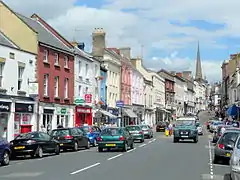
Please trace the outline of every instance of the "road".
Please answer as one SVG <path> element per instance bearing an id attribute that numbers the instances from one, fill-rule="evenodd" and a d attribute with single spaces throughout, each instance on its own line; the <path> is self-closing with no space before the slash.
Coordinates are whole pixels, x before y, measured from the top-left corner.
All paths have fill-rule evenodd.
<path id="1" fill-rule="evenodd" d="M 227 165 L 213 165 L 211 161 L 212 157 L 212 146 L 209 142 L 210 134 L 205 131 L 204 136 L 200 137 L 199 142 L 196 144 L 191 142 L 173 143 L 171 137 L 166 137 L 161 133 L 156 133 L 154 138 L 146 141 L 142 144 L 138 143 L 135 144 L 135 149 L 129 151 L 125 153 L 119 152 L 110 152 L 98 153 L 96 148 L 92 148 L 88 150 L 84 150 L 77 152 L 71 152 L 63 153 L 58 156 L 49 156 L 42 159 L 33 159 L 12 161 L 10 166 L 0 167 L 0 180 L 40 180 L 44 179 L 49 180 L 80 180 L 78 179 L 91 180 L 95 179 L 102 180 L 108 180 L 112 179 L 117 180 L 127 179 L 132 180 L 145 180 L 143 179 L 154 180 L 158 179 L 167 180 L 208 180 L 212 179 L 217 180 L 228 180 L 227 175 L 229 168 Z M 200 121 L 206 121 L 208 118 L 208 113 L 204 112 L 200 116 Z"/>

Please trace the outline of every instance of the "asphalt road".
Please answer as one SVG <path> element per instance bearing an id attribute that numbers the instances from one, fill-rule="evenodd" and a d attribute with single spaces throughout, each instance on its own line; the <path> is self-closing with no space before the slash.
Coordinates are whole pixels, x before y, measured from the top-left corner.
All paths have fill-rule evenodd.
<path id="1" fill-rule="evenodd" d="M 125 153 L 119 152 L 110 152 L 98 153 L 96 148 L 92 148 L 88 150 L 84 150 L 77 152 L 71 152 L 63 153 L 58 156 L 48 156 L 42 159 L 33 159 L 12 161 L 10 166 L 0 167 L 0 180 L 40 180 L 44 179 L 49 180 L 77 180 L 81 179 L 88 180 L 98 179 L 99 180 L 108 180 L 112 179 L 117 180 L 127 179 L 132 180 L 145 180 L 143 179 L 154 180 L 158 179 L 167 180 L 229 180 L 223 177 L 229 172 L 227 165 L 213 165 L 211 161 L 212 157 L 212 146 L 209 142 L 210 135 L 205 131 L 204 136 L 200 137 L 198 143 L 187 142 L 173 143 L 171 137 L 164 137 L 163 133 L 155 133 L 155 137 L 142 143 L 136 143 L 134 149 Z M 201 121 L 208 121 L 208 113 L 204 112 L 200 116 Z"/>

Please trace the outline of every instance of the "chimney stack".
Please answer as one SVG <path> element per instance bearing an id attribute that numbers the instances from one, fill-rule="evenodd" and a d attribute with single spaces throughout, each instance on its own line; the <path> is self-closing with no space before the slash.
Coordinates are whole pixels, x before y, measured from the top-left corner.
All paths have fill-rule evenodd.
<path id="1" fill-rule="evenodd" d="M 105 39 L 106 34 L 103 29 L 104 28 L 95 28 L 92 34 L 92 55 L 95 57 L 100 59 L 103 58 L 104 54 L 104 49 L 106 48 Z"/>
<path id="2" fill-rule="evenodd" d="M 188 80 L 191 80 L 192 78 L 192 72 L 190 71 L 184 71 L 182 72 L 183 78 L 184 78 Z"/>
<path id="3" fill-rule="evenodd" d="M 123 48 L 119 48 L 120 54 L 124 55 L 122 56 L 130 60 L 131 58 L 131 48 L 129 47 L 125 47 Z"/>

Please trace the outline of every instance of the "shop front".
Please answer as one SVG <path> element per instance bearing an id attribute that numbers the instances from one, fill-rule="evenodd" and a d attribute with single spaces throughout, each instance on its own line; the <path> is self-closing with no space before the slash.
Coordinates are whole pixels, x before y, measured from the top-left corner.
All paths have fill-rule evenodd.
<path id="1" fill-rule="evenodd" d="M 8 102 L 0 101 L 0 137 L 7 139 L 9 132 L 10 134 L 9 129 L 11 128 L 8 128 L 10 123 L 9 122 L 10 115 L 11 109 L 11 102 Z"/>
<path id="2" fill-rule="evenodd" d="M 70 108 L 66 107 L 57 107 L 56 110 L 56 126 L 60 125 L 64 127 L 68 127 L 72 126 L 70 124 Z"/>
<path id="3" fill-rule="evenodd" d="M 133 104 L 133 112 L 137 115 L 136 124 L 141 124 L 142 119 L 143 121 L 144 115 L 144 105 L 141 105 Z"/>
<path id="4" fill-rule="evenodd" d="M 75 127 L 81 126 L 85 124 L 91 125 L 93 124 L 92 109 L 91 107 L 77 106 L 75 108 Z"/>
<path id="5" fill-rule="evenodd" d="M 111 115 L 109 119 L 109 123 L 111 124 L 115 124 L 118 123 L 119 109 L 117 108 L 109 108 L 107 109 L 108 111 Z"/>
<path id="6" fill-rule="evenodd" d="M 25 133 L 33 131 L 32 130 L 32 121 L 34 110 L 34 104 L 19 103 L 15 103 L 15 107 L 14 122 L 14 136 L 16 136 L 21 133 Z"/>
<path id="7" fill-rule="evenodd" d="M 40 113 L 42 116 L 42 120 L 40 126 L 48 131 L 52 130 L 53 128 L 52 123 L 53 125 L 53 120 L 55 109 L 55 108 L 50 107 L 47 107 L 43 108 L 43 109 L 42 113 Z"/>
<path id="8" fill-rule="evenodd" d="M 138 122 L 137 121 L 138 116 L 134 113 L 132 109 L 126 108 L 122 108 L 123 112 L 122 114 L 123 118 L 122 124 L 123 123 L 121 126 L 126 127 L 124 126 L 130 125 L 134 125 Z"/>

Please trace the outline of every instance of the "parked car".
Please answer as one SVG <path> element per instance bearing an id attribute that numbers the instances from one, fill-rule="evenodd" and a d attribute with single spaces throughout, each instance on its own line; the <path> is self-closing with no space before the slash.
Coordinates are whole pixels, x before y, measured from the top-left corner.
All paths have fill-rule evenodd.
<path id="1" fill-rule="evenodd" d="M 10 148 L 10 144 L 5 140 L 6 139 L 0 138 L 0 164 L 4 166 L 9 165 L 11 152 Z"/>
<path id="2" fill-rule="evenodd" d="M 240 129 L 238 128 L 228 128 L 230 129 L 226 129 L 225 131 L 218 141 L 214 149 L 214 163 L 216 164 L 220 162 L 222 160 L 228 160 L 229 162 L 231 155 L 231 153 L 233 149 L 234 144 L 236 140 L 240 133 Z"/>
<path id="3" fill-rule="evenodd" d="M 218 129 L 214 132 L 213 137 L 212 143 L 217 143 L 218 139 L 221 137 L 222 133 L 222 128 L 223 128 L 227 129 L 233 127 L 230 125 L 220 125 L 216 128 Z"/>
<path id="4" fill-rule="evenodd" d="M 230 172 L 231 180 L 239 180 L 240 178 L 240 136 L 238 136 L 238 137 L 234 146 L 233 145 L 233 150 L 230 160 Z M 234 143 L 233 141 L 232 144 Z"/>
<path id="5" fill-rule="evenodd" d="M 224 125 L 225 124 L 221 121 L 213 121 L 215 122 L 211 123 L 210 128 L 210 132 L 212 132 L 212 133 L 218 129 L 216 128 L 220 125 Z"/>
<path id="6" fill-rule="evenodd" d="M 140 125 L 142 129 L 144 136 L 144 138 L 149 138 L 147 139 L 153 138 L 153 132 L 152 128 L 148 125 Z"/>
<path id="7" fill-rule="evenodd" d="M 78 149 L 83 147 L 87 149 L 91 148 L 90 147 L 90 143 L 88 139 L 88 136 L 84 134 L 84 133 L 81 129 L 77 128 L 59 128 L 61 129 L 56 129 L 52 130 L 51 135 L 52 137 L 58 141 L 59 141 L 60 145 L 60 148 L 64 150 L 71 149 L 74 151 L 78 151 Z"/>
<path id="8" fill-rule="evenodd" d="M 129 132 L 133 137 L 135 141 L 138 140 L 142 143 L 143 141 L 144 143 L 144 136 L 143 131 L 141 127 L 142 126 L 136 125 L 130 125 L 132 126 L 128 126 L 127 125 L 126 130 L 130 131 Z"/>
<path id="9" fill-rule="evenodd" d="M 21 134 L 16 137 L 15 139 L 10 142 L 12 154 L 12 157 L 20 156 L 25 155 L 29 155 L 32 157 L 37 157 L 42 158 L 44 153 L 55 153 L 57 156 L 60 152 L 60 146 L 59 142 L 46 133 L 42 132 L 31 132 L 29 133 Z"/>
<path id="10" fill-rule="evenodd" d="M 162 121 L 160 121 L 159 123 L 158 121 L 156 128 L 156 132 L 164 132 L 166 127 L 167 127 L 167 123 Z"/>
<path id="11" fill-rule="evenodd" d="M 80 126 L 82 127 L 78 127 L 86 134 L 87 134 L 90 144 L 94 147 L 98 146 L 97 145 L 97 136 L 98 138 L 101 132 L 101 129 L 99 127 L 95 126 Z"/>
<path id="12" fill-rule="evenodd" d="M 103 129 L 100 135 L 97 139 L 98 145 L 98 151 L 101 152 L 105 149 L 109 150 L 113 148 L 118 149 L 122 149 L 122 151 L 126 152 L 130 146 L 131 149 L 134 149 L 134 139 L 132 135 L 124 128 L 118 127 L 110 127 L 108 128 Z"/>

